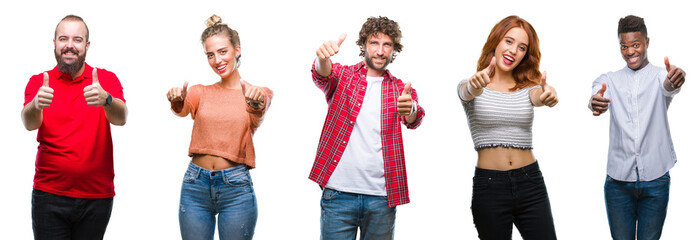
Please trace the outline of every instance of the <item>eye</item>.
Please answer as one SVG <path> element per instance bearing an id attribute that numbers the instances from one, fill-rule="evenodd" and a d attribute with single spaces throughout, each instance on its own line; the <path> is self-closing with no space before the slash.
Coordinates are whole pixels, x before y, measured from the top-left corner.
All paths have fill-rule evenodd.
<path id="1" fill-rule="evenodd" d="M 82 43 L 83 42 L 82 38 L 78 38 L 74 40 L 76 41 L 74 42 L 78 43 Z"/>
<path id="2" fill-rule="evenodd" d="M 229 51 L 225 50 L 222 50 L 219 52 L 223 55 L 224 55 Z"/>
<path id="3" fill-rule="evenodd" d="M 640 44 L 634 44 L 633 47 L 635 48 L 639 48 L 640 46 Z"/>
<path id="4" fill-rule="evenodd" d="M 521 47 L 520 45 L 519 50 L 524 51 L 526 51 L 526 48 L 522 46 Z"/>
<path id="5" fill-rule="evenodd" d="M 627 46 L 621 46 L 620 48 L 623 50 L 627 49 Z"/>
<path id="6" fill-rule="evenodd" d="M 211 53 L 207 53 L 206 55 L 208 59 L 211 59 L 214 55 Z"/>

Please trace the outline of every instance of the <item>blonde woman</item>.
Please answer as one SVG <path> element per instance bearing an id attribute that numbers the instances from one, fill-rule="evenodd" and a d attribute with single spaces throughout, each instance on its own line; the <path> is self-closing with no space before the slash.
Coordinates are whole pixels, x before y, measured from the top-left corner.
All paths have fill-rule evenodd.
<path id="1" fill-rule="evenodd" d="M 253 134 L 262 121 L 271 101 L 272 93 L 268 88 L 255 86 L 243 80 L 239 72 L 241 49 L 238 32 L 223 24 L 220 17 L 213 15 L 207 21 L 207 27 L 202 34 L 201 39 L 209 65 L 221 79 L 212 85 L 196 85 L 187 90 L 187 82 L 181 87 L 172 88 L 166 95 L 171 104 L 171 108 L 176 115 L 183 117 L 191 115 L 194 120 L 189 154 L 192 158 L 183 180 L 180 203 L 179 215 L 181 234 L 184 240 L 203 239 L 213 239 L 216 220 L 218 216 L 219 239 L 252 239 L 257 219 L 257 205 L 249 170 L 255 167 L 255 154 L 252 139 Z"/>

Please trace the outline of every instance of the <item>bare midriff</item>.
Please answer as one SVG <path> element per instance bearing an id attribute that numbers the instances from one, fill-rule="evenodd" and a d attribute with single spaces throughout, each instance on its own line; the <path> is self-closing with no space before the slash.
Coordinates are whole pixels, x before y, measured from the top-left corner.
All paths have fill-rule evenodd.
<path id="1" fill-rule="evenodd" d="M 504 171 L 521 168 L 535 162 L 536 161 L 530 149 L 504 148 L 506 147 L 497 146 L 499 147 L 490 147 L 477 150 L 478 156 L 477 168 Z"/>
<path id="2" fill-rule="evenodd" d="M 198 166 L 211 171 L 222 170 L 241 165 L 240 163 L 236 163 L 234 162 L 218 156 L 202 154 L 195 154 L 192 159 L 192 163 Z"/>

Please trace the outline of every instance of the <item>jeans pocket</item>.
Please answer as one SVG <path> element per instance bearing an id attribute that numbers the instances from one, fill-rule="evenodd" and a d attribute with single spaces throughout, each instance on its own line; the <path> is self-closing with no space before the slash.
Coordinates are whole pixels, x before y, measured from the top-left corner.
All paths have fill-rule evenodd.
<path id="1" fill-rule="evenodd" d="M 225 181 L 227 185 L 234 187 L 240 187 L 247 186 L 251 185 L 251 181 L 250 176 L 247 172 L 234 172 L 225 176 Z"/>
<path id="2" fill-rule="evenodd" d="M 324 200 L 332 200 L 337 198 L 339 194 L 339 192 L 338 191 L 327 188 L 326 187 L 323 191 L 322 198 Z"/>
<path id="3" fill-rule="evenodd" d="M 473 190 L 474 194 L 475 192 L 484 190 L 488 189 L 489 183 L 491 182 L 492 178 L 490 177 L 478 176 L 474 176 L 473 179 Z"/>
<path id="4" fill-rule="evenodd" d="M 187 170 L 183 178 L 183 183 L 191 183 L 195 181 L 196 177 L 195 173 L 191 172 L 193 171 Z"/>
<path id="5" fill-rule="evenodd" d="M 656 179 L 656 181 L 665 182 L 670 182 L 670 176 L 669 172 L 666 172 L 665 174 L 660 177 Z"/>
<path id="6" fill-rule="evenodd" d="M 542 174 L 540 170 L 532 172 L 527 172 L 526 175 L 531 182 L 536 183 L 543 183 L 544 181 L 543 175 Z"/>

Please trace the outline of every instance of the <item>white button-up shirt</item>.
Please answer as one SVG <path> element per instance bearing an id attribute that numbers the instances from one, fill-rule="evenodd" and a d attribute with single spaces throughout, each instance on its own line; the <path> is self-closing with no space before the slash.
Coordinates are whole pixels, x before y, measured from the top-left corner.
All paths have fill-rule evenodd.
<path id="1" fill-rule="evenodd" d="M 592 94 L 596 94 L 602 87 L 603 82 L 607 84 L 607 89 L 603 96 L 610 99 L 608 111 L 610 115 L 609 141 L 607 173 L 611 178 L 621 181 L 650 181 L 662 176 L 671 169 L 677 160 L 671 137 L 667 113 L 668 108 L 674 95 L 678 93 L 680 88 L 669 92 L 662 86 L 667 74 L 665 68 L 654 66 L 650 63 L 642 69 L 635 71 L 626 66 L 620 70 L 603 74 L 593 82 Z"/>

